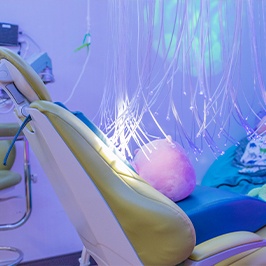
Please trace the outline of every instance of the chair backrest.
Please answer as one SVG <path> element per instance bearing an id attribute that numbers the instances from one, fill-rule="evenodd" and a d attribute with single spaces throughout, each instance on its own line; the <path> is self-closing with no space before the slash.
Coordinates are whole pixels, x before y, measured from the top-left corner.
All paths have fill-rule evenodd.
<path id="1" fill-rule="evenodd" d="M 112 151 L 95 132 L 69 111 L 51 102 L 50 97 L 46 99 L 32 100 L 27 112 L 31 117 L 30 128 L 25 127 L 24 132 L 33 150 L 50 180 L 70 219 L 75 227 L 84 245 L 99 265 L 175 265 L 185 260 L 191 253 L 195 244 L 195 234 L 193 225 L 187 216 L 176 204 L 154 189 L 141 178 Z M 13 61 L 18 59 L 11 56 L 12 60 L 6 57 L 6 51 L 0 49 L 0 58 L 4 58 L 11 62 L 10 68 L 18 68 L 18 72 L 11 70 L 18 75 L 22 75 L 29 85 L 15 83 L 18 90 L 29 101 L 28 95 L 37 94 L 43 88 L 32 82 L 28 71 L 21 71 Z"/>

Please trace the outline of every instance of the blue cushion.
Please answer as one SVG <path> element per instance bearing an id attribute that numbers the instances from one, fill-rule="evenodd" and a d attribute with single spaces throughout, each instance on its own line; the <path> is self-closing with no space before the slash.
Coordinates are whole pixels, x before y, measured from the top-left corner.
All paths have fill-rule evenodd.
<path id="1" fill-rule="evenodd" d="M 196 186 L 195 190 L 190 196 L 183 200 L 176 203 L 184 210 L 191 220 L 195 228 L 196 234 L 197 244 L 219 235 L 235 231 L 241 231 L 241 230 L 254 232 L 266 225 L 266 202 L 247 196 L 218 189 L 205 186 Z"/>

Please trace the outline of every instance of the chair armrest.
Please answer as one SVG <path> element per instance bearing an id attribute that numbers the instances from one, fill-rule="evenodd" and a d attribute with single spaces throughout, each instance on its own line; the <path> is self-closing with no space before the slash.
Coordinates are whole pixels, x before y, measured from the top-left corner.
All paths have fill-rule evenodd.
<path id="1" fill-rule="evenodd" d="M 18 123 L 0 123 L 0 139 L 11 138 L 15 136 L 18 131 L 20 126 L 19 125 Z M 20 134 L 23 135 L 23 133 Z"/>
<path id="2" fill-rule="evenodd" d="M 21 175 L 15 172 L 7 170 L 1 170 L 0 173 L 0 191 L 13 186 L 17 185 L 22 180 Z M 1 230 L 1 225 L 0 228 Z"/>
<path id="3" fill-rule="evenodd" d="M 209 240 L 202 243 L 196 246 L 193 252 L 189 258 L 192 266 L 194 261 L 198 265 L 206 265 L 206 263 L 209 265 L 213 265 L 228 258 L 243 252 L 253 249 L 261 247 L 266 246 L 266 240 L 265 240 L 255 233 L 243 231 L 238 231 L 240 232 L 235 232 L 222 235 Z"/>

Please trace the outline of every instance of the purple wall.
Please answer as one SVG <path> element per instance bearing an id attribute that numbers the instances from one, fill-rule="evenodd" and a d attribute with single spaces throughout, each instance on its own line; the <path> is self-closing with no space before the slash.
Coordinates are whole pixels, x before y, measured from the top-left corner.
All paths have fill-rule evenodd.
<path id="1" fill-rule="evenodd" d="M 73 51 L 81 45 L 87 29 L 87 0 L 50 0 L 42 1 L 26 0 L 22 1 L 12 0 L 0 0 L 1 10 L 0 22 L 18 24 L 21 30 L 33 39 L 40 47 L 42 51 L 47 52 L 52 60 L 55 82 L 47 86 L 54 100 L 64 102 L 69 96 L 82 70 L 86 57 L 86 49 L 77 52 Z M 33 212 L 29 221 L 19 229 L 9 232 L 0 232 L 0 245 L 11 245 L 21 248 L 25 254 L 25 260 L 31 260 L 81 250 L 82 246 L 76 234 L 68 220 L 49 183 L 39 166 L 33 154 L 31 158 L 33 174 L 37 176 L 37 182 L 33 184 Z M 73 96 L 67 105 L 70 109 L 83 111 L 92 120 L 97 114 L 106 81 L 106 61 L 108 49 L 112 40 L 108 19 L 107 1 L 90 0 L 91 45 L 90 50 L 90 57 L 83 76 Z M 196 159 L 193 153 L 189 153 L 196 170 L 199 182 L 207 169 L 215 157 L 205 144 L 203 144 L 204 153 Z M 168 134 L 176 135 L 174 120 L 168 121 L 162 118 L 162 125 Z M 230 130 L 237 140 L 246 133 L 237 125 L 232 124 Z M 11 113 L 6 115 L 0 114 L 1 121 L 14 121 L 13 114 Z M 251 71 L 245 63 L 243 67 L 247 78 Z M 29 53 L 35 50 L 33 43 L 29 48 Z M 191 122 L 189 119 L 185 122 L 190 126 Z M 252 85 L 248 79 L 246 84 Z"/>

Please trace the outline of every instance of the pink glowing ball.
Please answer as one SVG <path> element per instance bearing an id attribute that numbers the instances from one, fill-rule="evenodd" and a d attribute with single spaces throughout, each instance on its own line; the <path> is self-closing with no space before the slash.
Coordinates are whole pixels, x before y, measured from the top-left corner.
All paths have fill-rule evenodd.
<path id="1" fill-rule="evenodd" d="M 179 144 L 174 142 L 169 139 L 159 139 L 151 142 L 145 145 L 140 149 L 138 149 L 133 160 L 132 165 L 141 177 L 152 186 L 173 201 L 179 201 L 190 195 L 194 190 L 196 183 L 196 177 L 194 169 L 185 151 Z"/>

